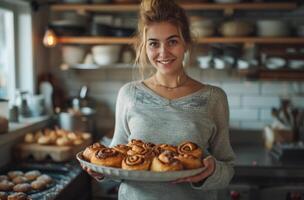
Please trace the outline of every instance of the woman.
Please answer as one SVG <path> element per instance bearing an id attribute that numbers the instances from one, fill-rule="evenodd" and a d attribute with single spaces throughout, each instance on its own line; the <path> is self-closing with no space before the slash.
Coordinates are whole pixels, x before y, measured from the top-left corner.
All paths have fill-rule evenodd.
<path id="1" fill-rule="evenodd" d="M 172 199 L 176 200 L 217 199 L 215 190 L 227 186 L 234 173 L 233 165 L 234 154 L 229 141 L 229 114 L 226 94 L 220 88 L 195 81 L 186 74 L 183 65 L 184 55 L 190 48 L 192 42 L 187 18 L 184 10 L 171 0 L 144 0 L 141 4 L 140 11 L 139 28 L 136 63 L 140 67 L 144 67 L 150 64 L 155 68 L 155 73 L 145 80 L 132 82 L 125 85 L 120 89 L 117 101 L 115 131 L 111 146 L 128 143 L 131 139 L 139 139 L 147 142 L 177 145 L 184 141 L 191 141 L 196 143 L 203 149 L 208 149 L 209 155 L 202 161 L 207 169 L 201 173 L 194 176 L 177 180 L 172 183 L 122 181 L 119 191 L 119 199 L 141 200 L 150 199 Z M 86 169 L 92 176 L 98 179 L 103 176 Z"/>

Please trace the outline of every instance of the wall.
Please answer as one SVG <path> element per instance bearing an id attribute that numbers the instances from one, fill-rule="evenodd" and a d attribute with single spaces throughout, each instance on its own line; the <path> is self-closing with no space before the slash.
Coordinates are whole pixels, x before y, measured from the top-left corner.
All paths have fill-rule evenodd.
<path id="1" fill-rule="evenodd" d="M 267 124 L 269 124 L 273 121 L 270 113 L 272 107 L 278 107 L 280 102 L 280 98 L 289 97 L 295 105 L 304 108 L 304 81 L 293 81 L 289 82 L 283 81 L 262 81 L 258 80 L 252 81 L 247 80 L 231 71 L 211 70 L 204 70 L 192 68 L 187 71 L 194 78 L 204 83 L 216 85 L 222 87 L 228 95 L 230 110 L 231 125 L 233 128 L 248 129 L 261 129 Z M 118 91 L 121 86 L 132 79 L 132 69 L 109 69 L 87 70 L 74 70 L 62 71 L 59 69 L 61 52 L 60 53 L 60 46 L 52 50 L 50 56 L 50 71 L 55 74 L 62 86 L 69 96 L 76 96 L 82 85 L 88 85 L 90 89 L 90 97 L 96 101 L 99 112 L 98 125 L 102 131 L 110 129 L 114 124 L 114 119 L 115 103 Z M 262 12 L 243 13 L 246 17 L 250 18 L 258 16 L 262 18 L 273 17 L 271 18 L 280 17 L 284 19 L 291 20 L 293 24 L 301 24 L 303 21 L 304 11 L 303 7 L 297 11 L 284 13 L 280 12 L 268 12 L 263 14 Z"/>

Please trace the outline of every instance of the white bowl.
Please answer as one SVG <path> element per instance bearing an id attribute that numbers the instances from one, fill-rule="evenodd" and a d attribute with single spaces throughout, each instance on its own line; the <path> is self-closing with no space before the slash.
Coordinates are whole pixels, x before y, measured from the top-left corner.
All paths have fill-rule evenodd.
<path id="1" fill-rule="evenodd" d="M 286 64 L 286 60 L 282 58 L 276 57 L 271 57 L 273 58 L 268 58 L 266 61 L 265 66 L 266 64 L 266 68 L 271 69 L 279 69 L 285 66 Z"/>
<path id="2" fill-rule="evenodd" d="M 288 36 L 289 34 L 289 29 L 288 24 L 279 20 L 259 20 L 257 23 L 257 32 L 259 36 L 266 37 L 279 37 Z"/>
<path id="3" fill-rule="evenodd" d="M 83 48 L 76 46 L 63 46 L 62 49 L 62 58 L 64 63 L 70 65 L 77 64 L 82 62 L 85 54 L 85 50 Z"/>
<path id="4" fill-rule="evenodd" d="M 289 68 L 294 69 L 300 69 L 304 67 L 304 60 L 290 60 L 289 63 Z"/>
<path id="5" fill-rule="evenodd" d="M 211 57 L 209 56 L 200 56 L 196 58 L 198 59 L 197 60 L 199 63 L 199 67 L 203 69 L 205 69 L 209 68 Z"/>
<path id="6" fill-rule="evenodd" d="M 96 64 L 101 65 L 107 65 L 111 64 L 116 63 L 118 62 L 120 50 L 120 46 L 118 45 L 99 45 L 92 47 L 93 58 Z"/>

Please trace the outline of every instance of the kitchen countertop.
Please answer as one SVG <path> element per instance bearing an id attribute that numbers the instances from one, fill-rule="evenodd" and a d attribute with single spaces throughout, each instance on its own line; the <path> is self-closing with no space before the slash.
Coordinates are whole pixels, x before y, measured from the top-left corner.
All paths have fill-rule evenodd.
<path id="1" fill-rule="evenodd" d="M 286 183 L 290 182 L 294 183 L 299 182 L 304 183 L 304 162 L 300 163 L 286 163 L 278 161 L 272 157 L 267 149 L 260 145 L 234 145 L 233 148 L 235 152 L 236 156 L 235 170 L 235 174 L 233 182 L 243 181 L 248 182 L 263 182 L 266 184 L 279 184 L 281 181 Z"/>

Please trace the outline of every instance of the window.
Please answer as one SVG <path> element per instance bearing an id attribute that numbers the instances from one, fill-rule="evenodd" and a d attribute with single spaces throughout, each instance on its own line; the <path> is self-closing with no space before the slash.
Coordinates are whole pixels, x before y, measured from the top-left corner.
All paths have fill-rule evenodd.
<path id="1" fill-rule="evenodd" d="M 14 78 L 15 71 L 14 56 L 14 41 L 13 34 L 14 36 L 13 23 L 14 25 L 13 17 L 13 13 L 12 11 L 0 8 L 0 98 L 7 99 L 11 96 L 14 91 L 14 87 L 15 83 Z"/>
<path id="2" fill-rule="evenodd" d="M 1 0 L 0 3 L 0 98 L 12 100 L 14 99 L 16 89 L 27 91 L 33 94 L 34 88 L 34 77 L 33 66 L 32 43 L 32 23 L 30 2 L 15 0 Z"/>

